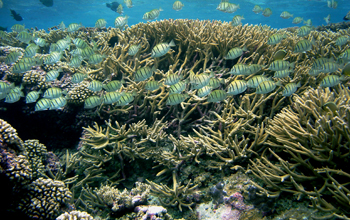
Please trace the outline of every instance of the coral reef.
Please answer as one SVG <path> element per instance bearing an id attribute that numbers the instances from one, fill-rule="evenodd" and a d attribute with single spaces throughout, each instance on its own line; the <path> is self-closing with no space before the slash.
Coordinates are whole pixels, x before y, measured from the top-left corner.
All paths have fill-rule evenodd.
<path id="1" fill-rule="evenodd" d="M 80 220 L 93 220 L 93 217 L 87 213 L 86 212 L 76 211 L 69 211 L 71 212 L 66 212 L 57 217 L 56 220 L 73 220 L 71 219 Z"/>

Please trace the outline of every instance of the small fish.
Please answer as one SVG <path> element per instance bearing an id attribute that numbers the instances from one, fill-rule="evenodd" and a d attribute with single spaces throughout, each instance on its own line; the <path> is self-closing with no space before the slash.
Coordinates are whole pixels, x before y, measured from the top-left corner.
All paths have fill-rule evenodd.
<path id="1" fill-rule="evenodd" d="M 270 17 L 272 14 L 272 10 L 269 8 L 265 8 L 263 11 L 262 15 L 265 17 Z"/>
<path id="2" fill-rule="evenodd" d="M 88 97 L 87 99 L 85 99 L 84 103 L 84 107 L 85 109 L 89 109 L 94 108 L 102 104 L 102 100 L 103 100 L 101 97 L 97 96 L 92 96 Z"/>
<path id="3" fill-rule="evenodd" d="M 56 98 L 61 97 L 63 93 L 62 90 L 62 89 L 55 87 L 50 87 L 52 88 L 48 88 L 43 95 L 44 98 L 52 99 Z"/>
<path id="4" fill-rule="evenodd" d="M 270 64 L 268 69 L 273 71 L 277 71 L 284 70 L 289 68 L 294 69 L 295 64 L 294 62 L 292 63 L 287 62 L 289 61 L 281 60 L 276 60 L 274 61 Z"/>
<path id="5" fill-rule="evenodd" d="M 297 91 L 297 88 L 301 86 L 301 83 L 299 82 L 297 83 L 289 83 L 285 85 L 283 90 L 282 91 L 282 96 L 288 96 L 286 97 L 290 96 Z"/>
<path id="6" fill-rule="evenodd" d="M 105 85 L 103 85 L 103 89 L 107 91 L 105 92 L 110 92 L 119 90 L 125 82 L 124 80 L 118 81 L 120 80 L 114 80 L 112 81 L 111 81 Z"/>
<path id="7" fill-rule="evenodd" d="M 269 45 L 275 45 L 279 43 L 284 39 L 288 37 L 286 35 L 285 33 L 281 34 L 282 33 L 277 33 L 272 35 L 268 38 L 267 43 Z"/>
<path id="8" fill-rule="evenodd" d="M 349 63 L 345 65 L 342 71 L 342 75 L 349 76 L 350 76 L 350 63 Z"/>
<path id="9" fill-rule="evenodd" d="M 322 67 L 325 63 L 330 62 L 334 61 L 332 60 L 334 59 L 324 58 L 318 58 L 313 62 L 312 67 L 312 69 L 318 69 L 318 70 L 322 69 Z"/>
<path id="10" fill-rule="evenodd" d="M 87 88 L 95 92 L 98 92 L 102 90 L 103 86 L 102 82 L 95 80 L 94 80 L 90 82 Z"/>
<path id="11" fill-rule="evenodd" d="M 213 88 L 209 86 L 205 86 L 197 90 L 197 96 L 201 98 L 207 96 L 211 92 Z"/>
<path id="12" fill-rule="evenodd" d="M 274 77 L 277 78 L 282 78 L 289 77 L 289 74 L 294 71 L 290 69 L 285 69 L 283 70 L 277 71 L 274 73 Z"/>
<path id="13" fill-rule="evenodd" d="M 257 86 L 256 91 L 255 93 L 258 94 L 266 94 L 273 91 L 276 87 L 276 86 L 280 86 L 283 84 L 280 81 L 276 82 L 271 80 L 267 80 L 262 82 Z"/>
<path id="14" fill-rule="evenodd" d="M 145 13 L 143 17 L 143 19 L 148 21 L 150 20 L 157 19 L 159 17 L 160 13 L 160 11 L 164 11 L 160 8 L 158 9 L 154 9 L 150 11 Z"/>
<path id="15" fill-rule="evenodd" d="M 342 36 L 338 37 L 335 41 L 335 45 L 340 46 L 342 46 L 347 43 L 350 39 L 350 37 L 346 35 L 347 36 Z"/>
<path id="16" fill-rule="evenodd" d="M 79 48 L 78 48 L 71 50 L 69 53 L 73 56 L 82 56 L 83 52 L 83 49 Z"/>
<path id="17" fill-rule="evenodd" d="M 326 111 L 330 111 L 334 113 L 336 113 L 337 109 L 338 111 L 338 105 L 337 107 L 336 103 L 332 102 L 329 102 L 325 103 L 322 107 L 322 109 Z"/>
<path id="18" fill-rule="evenodd" d="M 330 22 L 331 17 L 330 14 L 328 16 L 324 18 L 324 19 L 326 23 L 327 24 L 331 23 Z"/>
<path id="19" fill-rule="evenodd" d="M 224 58 L 224 59 L 229 60 L 235 59 L 243 55 L 244 52 L 248 51 L 245 45 L 243 48 L 237 47 L 230 49 L 228 53 Z"/>
<path id="20" fill-rule="evenodd" d="M 137 44 L 139 45 L 131 45 L 128 50 L 128 54 L 131 56 L 132 56 L 136 55 L 140 48 L 141 48 L 141 44 Z"/>
<path id="21" fill-rule="evenodd" d="M 20 57 L 21 55 L 22 57 L 22 53 L 18 51 L 13 51 L 11 52 L 6 56 L 5 61 L 6 64 L 11 64 L 16 62 Z"/>
<path id="22" fill-rule="evenodd" d="M 65 30 L 66 27 L 63 21 L 58 25 L 58 27 L 59 29 L 64 30 Z"/>
<path id="23" fill-rule="evenodd" d="M 83 60 L 84 59 L 80 56 L 75 56 L 73 57 L 72 57 L 68 65 L 73 68 L 76 68 L 80 66 Z"/>
<path id="24" fill-rule="evenodd" d="M 16 24 L 12 26 L 11 29 L 14 33 L 15 32 L 19 33 L 23 31 L 25 31 L 25 26 L 20 24 Z"/>
<path id="25" fill-rule="evenodd" d="M 7 83 L 3 81 L 0 81 L 0 93 L 8 93 L 12 90 L 11 89 L 15 87 L 15 84 L 14 83 L 10 84 Z"/>
<path id="26" fill-rule="evenodd" d="M 154 91 L 158 89 L 159 89 L 159 88 L 161 84 L 159 82 L 155 81 L 151 80 L 153 81 L 148 81 L 145 85 L 145 89 L 149 91 Z"/>
<path id="27" fill-rule="evenodd" d="M 292 14 L 287 11 L 283 11 L 280 16 L 280 17 L 284 19 L 288 19 L 294 16 L 292 15 L 294 14 Z"/>
<path id="28" fill-rule="evenodd" d="M 214 89 L 218 88 L 221 84 L 225 84 L 225 80 L 221 78 L 220 79 L 213 77 L 212 78 L 211 77 L 207 86 L 212 87 L 210 88 Z"/>
<path id="29" fill-rule="evenodd" d="M 23 31 L 19 33 L 18 34 L 16 37 L 16 39 L 24 43 L 28 43 L 27 44 L 33 39 L 33 36 L 29 33 L 27 31 Z"/>
<path id="30" fill-rule="evenodd" d="M 51 100 L 46 98 L 41 98 L 43 99 L 38 100 L 35 106 L 35 111 L 41 111 L 48 110 L 50 107 Z"/>
<path id="31" fill-rule="evenodd" d="M 127 105 L 134 100 L 134 98 L 137 94 L 137 92 L 136 91 L 132 91 L 134 92 L 122 93 L 122 95 L 119 100 L 114 104 L 117 106 L 123 106 Z"/>
<path id="32" fill-rule="evenodd" d="M 120 93 L 122 92 L 111 91 L 113 92 L 107 92 L 107 93 L 103 95 L 103 99 L 102 103 L 105 104 L 111 104 L 115 103 L 123 96 L 124 92 Z"/>
<path id="33" fill-rule="evenodd" d="M 172 47 L 176 46 L 173 40 L 171 40 L 170 43 L 162 43 L 158 44 L 153 48 L 151 53 L 151 57 L 154 58 L 160 57 L 166 54 L 170 49 Z"/>
<path id="34" fill-rule="evenodd" d="M 38 48 L 38 46 L 36 45 L 32 46 L 28 46 L 25 50 L 23 56 L 23 57 L 27 58 L 31 58 L 36 55 Z"/>
<path id="35" fill-rule="evenodd" d="M 340 77 L 336 75 L 329 75 L 327 76 L 321 81 L 320 86 L 323 87 L 332 87 L 339 84 L 340 83 L 344 80 L 345 76 L 340 76 Z"/>
<path id="36" fill-rule="evenodd" d="M 248 66 L 249 68 L 247 74 L 247 75 L 251 75 L 257 73 L 262 70 L 265 66 L 263 65 L 256 64 L 252 64 Z"/>
<path id="37" fill-rule="evenodd" d="M 137 70 L 134 77 L 134 81 L 138 82 L 146 80 L 152 76 L 154 71 L 155 71 L 155 67 L 152 67 L 152 68 L 148 66 L 144 67 L 143 67 Z"/>
<path id="38" fill-rule="evenodd" d="M 116 12 L 120 14 L 121 15 L 122 15 L 124 11 L 123 10 L 123 6 L 120 4 L 117 9 Z"/>
<path id="39" fill-rule="evenodd" d="M 350 10 L 343 18 L 343 20 L 348 21 L 346 20 L 350 20 Z"/>
<path id="40" fill-rule="evenodd" d="M 311 27 L 312 25 L 312 21 L 313 20 L 309 19 L 305 21 L 304 20 L 304 24 L 307 26 Z"/>
<path id="41" fill-rule="evenodd" d="M 74 44 L 77 48 L 79 48 L 83 49 L 89 46 L 87 42 L 86 44 L 86 41 L 80 38 L 76 38 L 72 40 Z"/>
<path id="42" fill-rule="evenodd" d="M 208 75 L 208 73 L 204 73 L 200 74 L 197 76 L 193 76 L 191 80 L 190 78 L 190 82 L 192 85 L 192 89 L 198 89 L 203 88 L 203 87 L 208 85 L 211 78 L 213 78 L 215 76 L 214 72 L 210 72 Z"/>
<path id="43" fill-rule="evenodd" d="M 243 80 L 235 80 L 231 82 L 227 88 L 227 93 L 231 95 L 237 95 L 243 93 L 247 88 L 247 82 Z"/>
<path id="44" fill-rule="evenodd" d="M 260 83 L 264 81 L 270 80 L 270 78 L 265 77 L 267 76 L 261 75 L 256 75 L 258 76 L 254 76 L 247 81 L 247 87 L 252 88 L 257 88 Z"/>
<path id="45" fill-rule="evenodd" d="M 12 72 L 15 73 L 23 73 L 27 71 L 31 70 L 32 66 L 32 65 L 27 63 L 21 62 L 17 62 L 19 63 L 14 64 L 12 68 Z"/>
<path id="46" fill-rule="evenodd" d="M 315 69 L 311 68 L 308 73 L 310 76 L 316 76 L 320 74 L 321 72 L 321 70 L 317 69 Z"/>
<path id="47" fill-rule="evenodd" d="M 292 22 L 294 24 L 298 24 L 302 22 L 303 20 L 303 18 L 301 17 L 295 17 Z"/>
<path id="48" fill-rule="evenodd" d="M 263 8 L 261 6 L 257 5 L 255 5 L 252 11 L 256 14 L 258 14 L 263 11 Z"/>
<path id="49" fill-rule="evenodd" d="M 63 51 L 70 48 L 70 40 L 66 39 L 62 39 L 56 42 L 57 50 L 59 51 Z"/>
<path id="50" fill-rule="evenodd" d="M 21 14 L 19 14 L 15 11 L 11 9 L 10 8 L 11 16 L 17 21 L 21 21 L 24 19 L 19 15 Z"/>
<path id="51" fill-rule="evenodd" d="M 94 54 L 90 56 L 88 60 L 88 63 L 91 64 L 98 64 L 102 62 L 105 57 L 105 56 L 98 54 Z"/>
<path id="52" fill-rule="evenodd" d="M 273 56 L 274 60 L 281 60 L 286 56 L 287 52 L 285 50 L 281 49 L 281 50 L 276 51 L 274 55 Z"/>
<path id="53" fill-rule="evenodd" d="M 107 22 L 106 21 L 105 19 L 98 19 L 95 24 L 95 27 L 98 28 L 102 28 L 106 27 Z"/>
<path id="54" fill-rule="evenodd" d="M 120 16 L 116 18 L 114 24 L 115 24 L 115 28 L 118 28 L 122 30 L 127 24 L 128 22 L 128 16 L 122 17 L 124 16 Z"/>
<path id="55" fill-rule="evenodd" d="M 87 79 L 87 74 L 81 73 L 75 73 L 72 77 L 71 81 L 74 83 L 78 83 L 82 82 L 86 77 Z"/>
<path id="56" fill-rule="evenodd" d="M 67 32 L 73 32 L 77 31 L 81 26 L 82 28 L 82 25 L 77 23 L 73 23 L 69 24 L 67 28 Z"/>
<path id="57" fill-rule="evenodd" d="M 173 9 L 176 11 L 178 11 L 182 9 L 184 5 L 181 1 L 175 1 L 173 4 Z"/>
<path id="58" fill-rule="evenodd" d="M 44 64 L 48 65 L 50 64 L 54 64 L 58 62 L 59 60 L 60 62 L 61 56 L 61 52 L 51 52 L 50 55 L 44 58 Z"/>
<path id="59" fill-rule="evenodd" d="M 234 16 L 232 20 L 231 25 L 234 26 L 242 25 L 242 22 L 241 21 L 246 18 L 244 18 L 244 17 L 240 15 L 235 15 L 237 16 Z"/>
<path id="60" fill-rule="evenodd" d="M 338 5 L 338 2 L 333 0 L 328 0 L 327 2 L 327 6 L 330 8 L 336 9 Z"/>
<path id="61" fill-rule="evenodd" d="M 210 102 L 215 102 L 217 103 L 222 101 L 225 100 L 228 94 L 223 90 L 215 90 L 211 92 L 208 96 L 207 101 Z"/>
<path id="62" fill-rule="evenodd" d="M 38 37 L 40 38 L 36 38 L 34 41 L 34 43 L 40 47 L 43 47 L 47 45 L 46 41 L 45 40 L 45 39 Z"/>
<path id="63" fill-rule="evenodd" d="M 169 89 L 169 95 L 177 93 L 181 93 L 182 92 L 186 89 L 186 85 L 188 84 L 189 80 L 183 80 L 185 81 L 180 81 L 175 84 L 171 85 Z"/>
<path id="64" fill-rule="evenodd" d="M 39 97 L 40 93 L 41 92 L 36 91 L 33 91 L 29 92 L 26 96 L 26 104 L 32 103 L 36 102 Z"/>
<path id="65" fill-rule="evenodd" d="M 51 99 L 50 106 L 49 110 L 55 110 L 63 108 L 67 103 L 67 101 L 65 97 L 57 97 L 59 98 L 55 98 Z"/>
<path id="66" fill-rule="evenodd" d="M 237 11 L 240 7 L 239 4 L 235 4 L 227 2 L 222 2 L 218 5 L 217 10 L 227 13 L 233 13 Z"/>
<path id="67" fill-rule="evenodd" d="M 327 62 L 325 63 L 324 63 L 320 69 L 321 71 L 325 73 L 329 73 L 336 72 L 338 70 L 339 66 L 337 63 L 331 62 Z"/>
<path id="68" fill-rule="evenodd" d="M 248 65 L 247 64 L 237 63 L 239 64 L 235 64 L 231 69 L 229 73 L 235 75 L 248 75 L 250 74 L 250 70 Z"/>
<path id="69" fill-rule="evenodd" d="M 294 53 L 303 53 L 312 49 L 312 46 L 315 45 L 315 41 L 313 39 L 310 41 L 306 39 L 305 39 L 298 41 L 294 48 Z"/>
<path id="70" fill-rule="evenodd" d="M 119 5 L 120 4 L 116 1 L 110 3 L 106 3 L 106 6 L 111 9 L 111 10 L 116 12 Z"/>
<path id="71" fill-rule="evenodd" d="M 46 80 L 44 81 L 48 82 L 56 80 L 56 79 L 59 75 L 59 74 L 61 71 L 61 69 L 54 69 L 56 70 L 52 70 L 48 72 L 47 73 L 45 77 Z"/>
<path id="72" fill-rule="evenodd" d="M 350 49 L 345 50 L 343 53 L 340 54 L 338 58 L 348 60 L 350 60 Z"/>
<path id="73" fill-rule="evenodd" d="M 23 93 L 11 92 L 9 93 L 8 93 L 5 99 L 5 102 L 8 103 L 14 103 L 20 100 L 20 99 L 23 95 Z"/>
<path id="74" fill-rule="evenodd" d="M 297 34 L 299 37 L 304 37 L 310 34 L 311 30 L 312 30 L 312 28 L 308 26 L 303 26 L 299 28 Z"/>
<path id="75" fill-rule="evenodd" d="M 174 74 L 169 74 L 165 79 L 164 83 L 165 85 L 169 85 L 170 86 L 175 84 L 179 82 L 183 77 L 182 75 Z"/>
<path id="76" fill-rule="evenodd" d="M 82 51 L 82 54 L 81 54 L 84 59 L 87 59 L 94 54 L 94 50 L 90 47 L 89 46 L 85 47 Z"/>
<path id="77" fill-rule="evenodd" d="M 125 5 L 129 8 L 133 7 L 133 5 L 132 0 L 124 0 Z"/>
<path id="78" fill-rule="evenodd" d="M 179 104 L 187 99 L 190 96 L 187 94 L 180 94 L 174 93 L 176 94 L 172 94 L 168 96 L 166 103 L 166 105 L 175 105 Z"/>

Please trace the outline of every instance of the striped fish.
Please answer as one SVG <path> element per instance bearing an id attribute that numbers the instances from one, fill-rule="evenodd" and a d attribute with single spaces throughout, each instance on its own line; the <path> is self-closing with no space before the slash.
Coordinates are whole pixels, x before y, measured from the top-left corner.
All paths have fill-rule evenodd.
<path id="1" fill-rule="evenodd" d="M 73 32 L 78 30 L 82 25 L 77 23 L 73 23 L 69 24 L 67 28 L 67 32 Z"/>
<path id="2" fill-rule="evenodd" d="M 15 84 L 14 83 L 10 84 L 7 83 L 3 81 L 0 81 L 0 93 L 7 93 L 11 91 L 11 89 L 15 87 Z"/>
<path id="3" fill-rule="evenodd" d="M 237 16 L 234 16 L 231 22 L 232 27 L 233 26 L 237 26 L 242 25 L 242 20 L 245 19 L 244 17 L 240 15 L 235 15 Z"/>
<path id="4" fill-rule="evenodd" d="M 154 71 L 155 71 L 155 67 L 152 67 L 152 68 L 148 66 L 144 67 L 143 67 L 137 70 L 134 77 L 134 81 L 138 82 L 143 81 L 151 77 L 152 76 Z"/>
<path id="5" fill-rule="evenodd" d="M 124 92 L 120 93 L 120 92 L 111 91 L 113 92 L 107 92 L 103 97 L 103 104 L 110 104 L 115 103 L 120 100 L 120 99 L 124 94 Z"/>
<path id="6" fill-rule="evenodd" d="M 254 74 L 258 72 L 264 68 L 264 65 L 255 64 L 251 64 L 250 66 L 249 64 L 249 70 L 247 74 L 250 75 Z"/>
<path id="7" fill-rule="evenodd" d="M 123 106 L 127 105 L 134 100 L 134 98 L 137 94 L 137 92 L 136 91 L 132 91 L 134 92 L 123 93 L 119 100 L 114 104 L 117 106 Z"/>
<path id="8" fill-rule="evenodd" d="M 268 38 L 267 43 L 269 45 L 275 45 L 279 43 L 284 39 L 287 38 L 286 34 L 277 33 L 272 35 Z"/>
<path id="9" fill-rule="evenodd" d="M 108 92 L 116 91 L 120 89 L 125 82 L 124 80 L 118 81 L 120 80 L 114 80 L 112 81 L 111 81 L 105 85 L 103 85 L 103 89 L 107 91 Z"/>
<path id="10" fill-rule="evenodd" d="M 101 104 L 103 100 L 104 99 L 98 96 L 91 96 L 86 99 L 85 99 L 84 103 L 84 107 L 85 109 L 89 109 L 94 108 L 100 105 L 101 105 Z"/>
<path id="11" fill-rule="evenodd" d="M 133 7 L 133 5 L 132 0 L 124 0 L 125 5 L 129 8 Z"/>
<path id="12" fill-rule="evenodd" d="M 17 32 L 17 33 L 21 32 L 25 30 L 25 26 L 24 25 L 16 24 L 12 26 L 11 29 L 13 32 Z"/>
<path id="13" fill-rule="evenodd" d="M 5 61 L 6 64 L 11 64 L 16 62 L 22 54 L 21 52 L 17 51 L 13 51 L 11 52 L 6 56 Z"/>
<path id="14" fill-rule="evenodd" d="M 83 81 L 87 76 L 87 74 L 81 73 L 75 73 L 72 77 L 71 81 L 74 83 L 79 83 Z"/>
<path id="15" fill-rule="evenodd" d="M 235 75 L 248 75 L 250 74 L 250 70 L 248 65 L 240 63 L 239 63 L 235 65 L 231 68 L 231 69 L 229 73 Z"/>
<path id="16" fill-rule="evenodd" d="M 211 77 L 207 86 L 212 87 L 210 88 L 214 89 L 218 88 L 221 84 L 225 84 L 225 80 L 221 78 L 220 79 L 212 77 L 212 79 Z"/>
<path id="17" fill-rule="evenodd" d="M 105 19 L 98 19 L 95 24 L 95 27 L 98 28 L 102 28 L 106 27 L 107 22 L 106 21 Z"/>
<path id="18" fill-rule="evenodd" d="M 166 105 L 175 105 L 179 104 L 187 99 L 190 96 L 187 94 L 182 94 L 174 93 L 176 94 L 172 94 L 168 96 L 166 103 Z"/>
<path id="19" fill-rule="evenodd" d="M 62 39 L 56 42 L 57 50 L 60 52 L 70 48 L 70 40 L 64 39 Z"/>
<path id="20" fill-rule="evenodd" d="M 179 82 L 183 77 L 182 75 L 174 74 L 169 74 L 165 79 L 164 83 L 165 85 L 169 85 L 170 86 L 175 84 Z"/>
<path id="21" fill-rule="evenodd" d="M 232 48 L 224 58 L 224 59 L 228 60 L 235 59 L 243 55 L 244 52 L 248 51 L 245 45 L 243 48 L 238 47 Z"/>
<path id="22" fill-rule="evenodd" d="M 350 60 L 350 49 L 345 50 L 343 53 L 340 54 L 338 58 L 345 59 L 346 60 Z"/>
<path id="23" fill-rule="evenodd" d="M 53 51 L 55 52 L 51 52 L 50 55 L 44 58 L 44 64 L 48 65 L 58 63 L 56 62 L 60 61 L 61 57 L 61 53 L 59 52 Z"/>
<path id="24" fill-rule="evenodd" d="M 299 82 L 297 83 L 289 83 L 285 85 L 283 90 L 282 91 L 282 96 L 290 96 L 297 91 L 297 88 L 301 86 L 301 83 Z"/>
<path id="25" fill-rule="evenodd" d="M 6 103 L 14 103 L 20 100 L 20 99 L 23 95 L 23 93 L 11 92 L 7 94 L 5 100 Z"/>
<path id="26" fill-rule="evenodd" d="M 343 79 L 344 81 L 345 76 L 340 76 L 340 77 L 336 75 L 329 75 L 327 76 L 321 81 L 320 86 L 323 87 L 332 87 L 339 84 Z"/>
<path id="27" fill-rule="evenodd" d="M 170 49 L 170 47 L 172 47 L 176 46 L 173 40 L 171 40 L 170 43 L 162 43 L 158 44 L 153 48 L 151 53 L 151 57 L 154 58 L 160 57 L 166 54 Z"/>
<path id="28" fill-rule="evenodd" d="M 87 88 L 95 92 L 98 92 L 102 90 L 103 86 L 102 82 L 95 80 L 94 80 L 90 82 Z"/>
<path id="29" fill-rule="evenodd" d="M 273 71 L 277 71 L 284 70 L 289 68 L 294 69 L 295 64 L 294 62 L 292 63 L 287 62 L 289 61 L 281 60 L 276 60 L 274 61 L 270 64 L 268 69 Z"/>
<path id="30" fill-rule="evenodd" d="M 328 62 L 332 62 L 334 60 L 327 58 L 318 58 L 313 62 L 312 67 L 312 69 L 321 69 L 324 64 Z"/>
<path id="31" fill-rule="evenodd" d="M 45 92 L 43 96 L 45 98 L 52 99 L 57 98 L 61 96 L 62 96 L 62 89 L 55 87 L 50 87 L 52 88 L 48 88 Z"/>
<path id="32" fill-rule="evenodd" d="M 45 39 L 38 37 L 40 38 L 36 38 L 34 41 L 34 42 L 37 46 L 42 47 L 46 46 L 47 44 Z"/>
<path id="33" fill-rule="evenodd" d="M 247 86 L 250 88 L 257 88 L 260 83 L 264 81 L 270 80 L 270 79 L 263 75 L 256 75 L 258 76 L 254 76 L 247 81 Z"/>
<path id="34" fill-rule="evenodd" d="M 35 106 L 35 111 L 39 111 L 48 110 L 50 108 L 50 104 L 51 100 L 46 98 L 41 98 L 43 99 L 38 100 Z"/>
<path id="35" fill-rule="evenodd" d="M 73 68 L 76 68 L 80 66 L 82 61 L 83 61 L 83 58 L 80 56 L 76 56 L 72 58 L 71 57 L 70 63 L 68 65 Z"/>
<path id="36" fill-rule="evenodd" d="M 196 76 L 195 77 L 194 73 L 191 73 L 190 82 L 192 85 L 191 89 L 198 89 L 203 88 L 203 87 L 208 85 L 210 81 L 210 79 L 214 77 L 214 72 L 210 72 L 210 74 L 204 73 L 200 74 Z"/>
<path id="37" fill-rule="evenodd" d="M 177 83 L 170 86 L 169 91 L 169 95 L 177 93 L 180 93 L 186 89 L 186 85 L 188 84 L 189 80 L 183 80 L 185 81 L 180 81 Z"/>
<path id="38" fill-rule="evenodd" d="M 280 78 L 289 77 L 289 74 L 294 71 L 290 69 L 286 69 L 284 70 L 277 71 L 274 73 L 274 77 L 276 78 Z"/>
<path id="39" fill-rule="evenodd" d="M 83 49 L 89 46 L 87 42 L 86 44 L 86 41 L 80 38 L 76 38 L 72 40 L 76 47 L 82 49 Z"/>
<path id="40" fill-rule="evenodd" d="M 308 73 L 310 76 L 316 76 L 320 74 L 321 72 L 321 70 L 319 69 L 315 69 L 311 68 Z"/>
<path id="41" fill-rule="evenodd" d="M 14 73 L 23 73 L 27 71 L 31 70 L 32 66 L 31 64 L 22 62 L 20 62 L 16 63 L 14 66 L 13 64 L 12 71 Z"/>
<path id="42" fill-rule="evenodd" d="M 197 90 L 197 96 L 201 98 L 206 96 L 211 92 L 213 88 L 208 85 L 209 86 L 205 86 Z"/>
<path id="43" fill-rule="evenodd" d="M 276 82 L 271 80 L 267 80 L 262 82 L 257 86 L 256 91 L 255 93 L 258 94 L 266 94 L 273 91 L 276 87 L 276 86 L 280 86 L 283 84 L 280 81 Z"/>
<path id="44" fill-rule="evenodd" d="M 231 95 L 237 95 L 243 93 L 247 88 L 247 82 L 243 80 L 235 80 L 233 81 L 229 84 L 229 85 L 227 89 L 227 93 Z"/>
<path id="45" fill-rule="evenodd" d="M 41 92 L 36 91 L 33 91 L 29 92 L 26 96 L 26 104 L 32 103 L 36 102 L 39 97 L 40 93 Z"/>
<path id="46" fill-rule="evenodd" d="M 342 36 L 338 37 L 335 41 L 335 45 L 340 46 L 341 46 L 347 43 L 350 39 L 350 37 L 348 36 Z"/>
<path id="47" fill-rule="evenodd" d="M 59 75 L 61 71 L 61 69 L 56 69 L 58 70 L 52 70 L 48 72 L 47 73 L 45 77 L 46 81 L 48 82 L 56 80 L 56 79 Z"/>
<path id="48" fill-rule="evenodd" d="M 106 56 L 103 56 L 99 54 L 94 54 L 90 56 L 88 60 L 88 63 L 91 64 L 98 64 L 102 62 L 105 57 Z"/>
<path id="49" fill-rule="evenodd" d="M 178 11 L 182 9 L 184 5 L 183 4 L 181 1 L 175 1 L 173 4 L 173 9 L 176 11 Z"/>
<path id="50" fill-rule="evenodd" d="M 321 68 L 321 71 L 325 73 L 337 72 L 336 71 L 338 70 L 339 66 L 339 65 L 333 62 L 327 62 L 323 64 Z"/>
<path id="51" fill-rule="evenodd" d="M 122 29 L 127 25 L 128 21 L 128 16 L 122 17 L 124 16 L 120 16 L 116 18 L 114 23 L 115 27 L 115 28 Z"/>
<path id="52" fill-rule="evenodd" d="M 207 101 L 210 102 L 220 102 L 226 99 L 226 98 L 228 94 L 223 90 L 215 90 L 211 92 L 208 97 Z"/>
<path id="53" fill-rule="evenodd" d="M 23 31 L 19 33 L 18 34 L 16 37 L 16 39 L 24 43 L 28 43 L 27 44 L 33 39 L 33 36 L 29 33 L 27 31 Z"/>
<path id="54" fill-rule="evenodd" d="M 88 46 L 84 48 L 81 52 L 82 57 L 85 59 L 87 59 L 94 54 L 94 50 L 89 46 Z"/>
<path id="55" fill-rule="evenodd" d="M 158 9 L 154 9 L 148 12 L 147 12 L 143 15 L 143 19 L 149 21 L 147 20 L 152 20 L 158 18 L 159 14 L 160 16 L 160 11 L 164 11 L 160 8 Z"/>
<path id="56" fill-rule="evenodd" d="M 299 28 L 297 34 L 299 37 L 303 37 L 309 35 L 312 29 L 311 27 L 307 26 L 303 26 Z"/>
<path id="57" fill-rule="evenodd" d="M 83 49 L 79 48 L 77 48 L 75 49 L 70 51 L 69 53 L 73 56 L 82 56 L 83 52 Z"/>
<path id="58" fill-rule="evenodd" d="M 35 58 L 25 57 L 21 59 L 17 62 L 21 62 L 26 63 L 32 66 L 40 65 L 39 62 L 40 60 L 37 58 Z"/>
<path id="59" fill-rule="evenodd" d="M 139 45 L 131 45 L 128 50 L 128 54 L 131 56 L 132 56 L 136 55 L 140 48 L 141 48 L 141 44 L 137 44 Z"/>
<path id="60" fill-rule="evenodd" d="M 303 53 L 312 49 L 312 46 L 316 44 L 315 43 L 314 40 L 308 41 L 310 40 L 304 39 L 299 41 L 298 41 L 294 48 L 294 53 Z"/>
<path id="61" fill-rule="evenodd" d="M 63 108 L 67 103 L 67 101 L 65 97 L 57 97 L 59 98 L 55 98 L 51 99 L 49 110 L 55 110 Z"/>
<path id="62" fill-rule="evenodd" d="M 24 57 L 28 57 L 30 58 L 36 55 L 38 48 L 38 46 L 36 45 L 33 46 L 33 45 L 29 46 L 25 49 L 23 56 Z"/>
<path id="63" fill-rule="evenodd" d="M 158 89 L 159 89 L 159 88 L 161 84 L 159 82 L 155 81 L 151 80 L 153 81 L 148 81 L 145 85 L 145 89 L 149 91 L 154 91 Z"/>

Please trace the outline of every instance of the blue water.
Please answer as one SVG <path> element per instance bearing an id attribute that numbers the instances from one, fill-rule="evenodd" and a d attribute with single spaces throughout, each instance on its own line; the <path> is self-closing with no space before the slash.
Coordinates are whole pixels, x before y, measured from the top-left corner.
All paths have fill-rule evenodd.
<path id="1" fill-rule="evenodd" d="M 153 9 L 161 7 L 163 10 L 157 20 L 166 19 L 185 19 L 216 20 L 231 21 L 234 15 L 243 15 L 245 19 L 241 22 L 251 24 L 265 24 L 275 28 L 282 28 L 295 26 L 292 22 L 292 18 L 286 20 L 280 17 L 281 12 L 288 11 L 296 16 L 302 17 L 306 20 L 311 19 L 314 26 L 327 25 L 323 19 L 329 14 L 331 15 L 331 23 L 341 22 L 343 18 L 350 9 L 350 0 L 339 0 L 337 9 L 327 8 L 327 1 L 289 0 L 232 0 L 229 2 L 241 5 L 239 10 L 232 14 L 227 14 L 215 9 L 221 0 L 183 0 L 184 8 L 180 11 L 173 11 L 172 6 L 174 0 L 133 0 L 134 7 L 128 9 L 123 3 L 124 9 L 124 14 L 129 16 L 129 26 L 136 24 L 140 22 L 146 22 L 142 18 L 144 13 Z M 90 27 L 94 26 L 97 19 L 103 18 L 108 22 L 107 26 L 114 26 L 114 19 L 120 15 L 105 6 L 110 1 L 100 0 L 54 0 L 54 7 L 46 7 L 41 4 L 39 0 L 2 0 L 4 5 L 0 10 L 0 26 L 9 27 L 17 23 L 24 24 L 28 27 L 37 27 L 40 29 L 45 29 L 57 25 L 63 20 L 67 27 L 72 22 L 81 23 L 85 26 Z M 268 7 L 272 9 L 273 13 L 270 17 L 265 17 L 261 14 L 256 14 L 251 11 L 256 3 L 264 8 Z M 13 9 L 25 19 L 19 22 L 15 21 L 10 15 L 10 9 Z M 117 1 L 121 4 L 123 0 Z"/>

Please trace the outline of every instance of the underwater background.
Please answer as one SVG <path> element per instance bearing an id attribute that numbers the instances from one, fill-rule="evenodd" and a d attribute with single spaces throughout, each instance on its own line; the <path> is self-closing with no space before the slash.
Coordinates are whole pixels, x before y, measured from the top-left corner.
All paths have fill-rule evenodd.
<path id="1" fill-rule="evenodd" d="M 203 219 L 245 220 L 252 219 L 350 219 L 350 0 L 313 0 L 281 1 L 255 0 L 152 1 L 120 0 L 116 1 L 0 0 L 0 178 L 2 194 L 0 210 L 4 215 L 24 219 L 132 219 L 140 220 Z"/>

